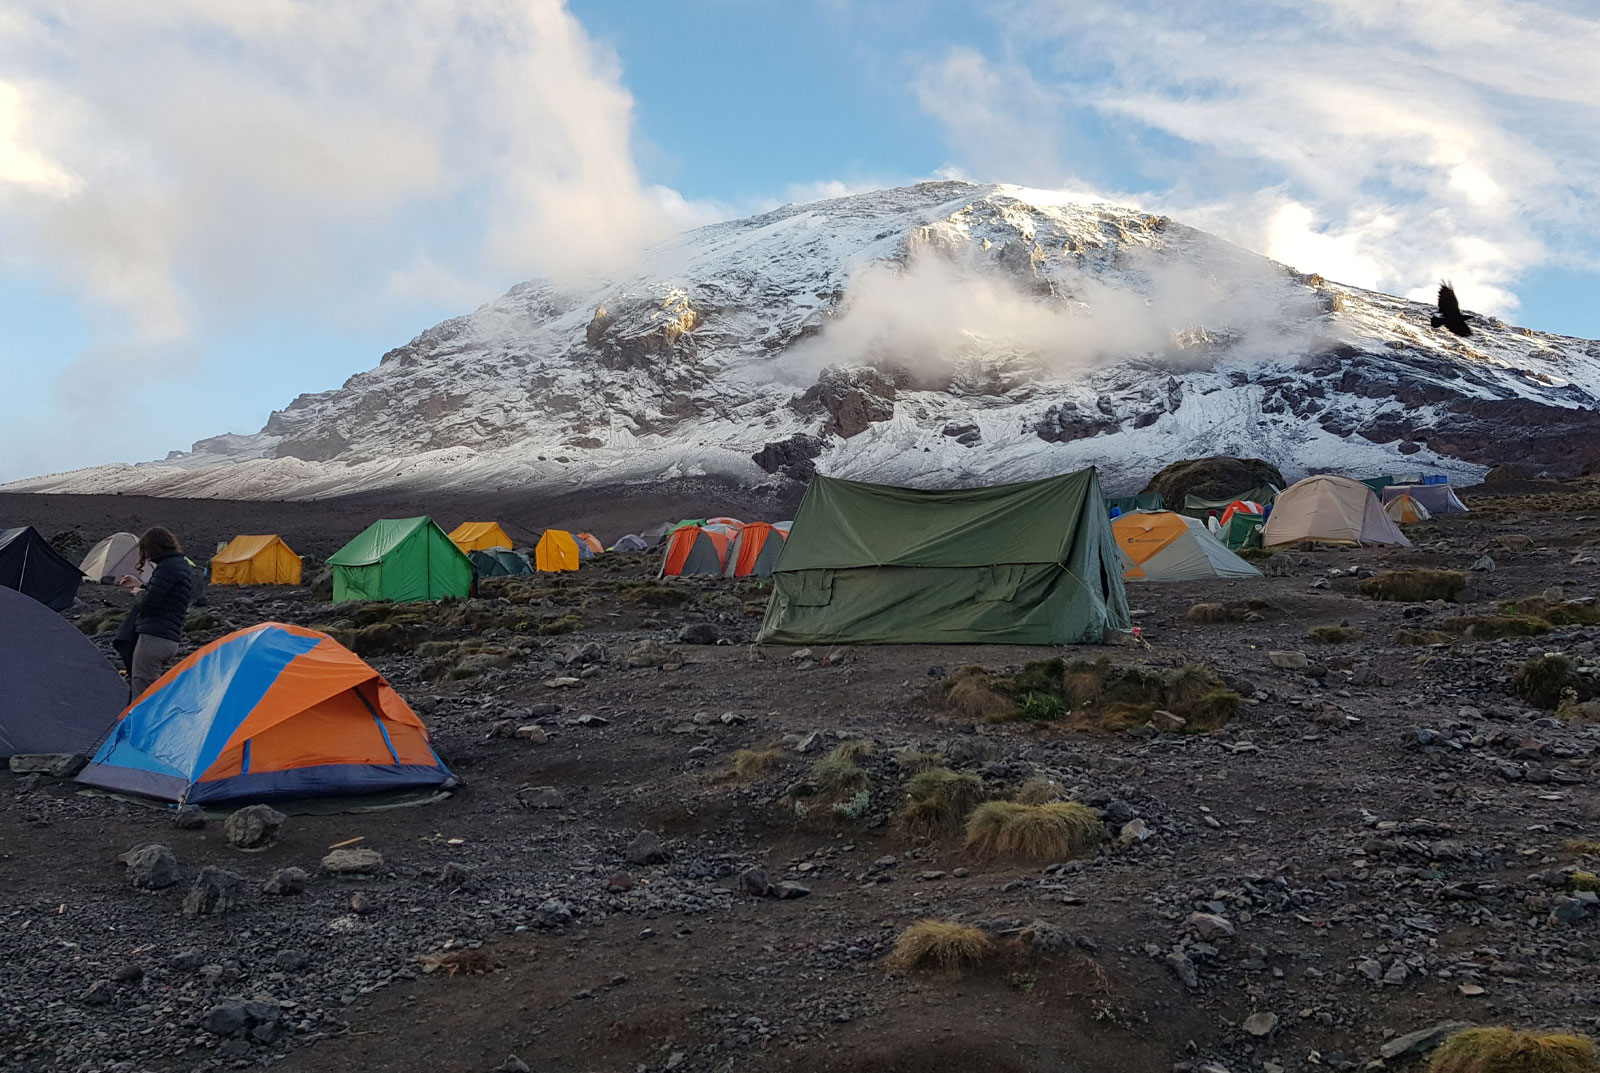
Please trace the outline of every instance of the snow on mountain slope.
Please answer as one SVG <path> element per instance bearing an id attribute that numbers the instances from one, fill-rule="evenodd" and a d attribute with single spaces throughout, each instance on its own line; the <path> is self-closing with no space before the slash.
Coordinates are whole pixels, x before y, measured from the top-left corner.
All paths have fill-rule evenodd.
<path id="1" fill-rule="evenodd" d="M 1429 307 L 1304 276 L 1171 220 L 1120 207 L 1010 187 L 938 182 L 800 205 L 688 232 L 652 250 L 628 278 L 580 283 L 525 282 L 477 311 L 433 327 L 336 390 L 298 397 L 254 435 L 221 435 L 155 463 L 98 467 L 13 483 L 8 489 L 240 498 L 318 497 L 399 486 L 477 489 L 614 485 L 711 474 L 754 486 L 807 478 L 813 472 L 924 486 L 1026 479 L 1095 463 L 1109 488 L 1136 488 L 1148 474 L 1175 459 L 1222 453 L 1268 458 L 1289 474 L 1431 468 L 1468 481 L 1500 461 L 1560 470 L 1600 461 L 1600 345 L 1479 320 L 1469 340 L 1429 328 Z"/>

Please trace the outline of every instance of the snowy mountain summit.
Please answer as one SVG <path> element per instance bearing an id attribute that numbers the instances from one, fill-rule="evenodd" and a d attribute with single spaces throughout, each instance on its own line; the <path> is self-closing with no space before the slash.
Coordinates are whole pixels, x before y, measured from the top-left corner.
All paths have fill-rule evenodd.
<path id="1" fill-rule="evenodd" d="M 1176 459 L 1220 453 L 1267 458 L 1289 474 L 1429 468 L 1469 481 L 1499 462 L 1567 472 L 1600 460 L 1600 344 L 1528 331 L 1482 316 L 1466 340 L 1429 327 L 1431 307 L 1301 274 L 1165 217 L 1041 191 L 953 182 L 933 182 L 800 205 L 691 231 L 649 251 L 629 277 L 580 283 L 526 282 L 472 313 L 427 330 L 336 390 L 297 397 L 254 435 L 221 435 L 155 463 L 98 467 L 16 483 L 11 489 L 208 497 L 312 497 L 399 486 L 479 489 L 617 485 L 693 476 L 719 476 L 752 487 L 806 479 L 815 472 L 908 485 L 940 486 L 1026 479 L 1098 464 L 1107 488 L 1136 490 L 1146 475 Z"/>

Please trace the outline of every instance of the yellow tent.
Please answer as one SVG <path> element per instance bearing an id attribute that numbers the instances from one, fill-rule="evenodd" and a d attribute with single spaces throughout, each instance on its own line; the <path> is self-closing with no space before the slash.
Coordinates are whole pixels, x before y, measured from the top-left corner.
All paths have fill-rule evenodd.
<path id="1" fill-rule="evenodd" d="M 563 530 L 550 529 L 545 532 L 536 546 L 534 559 L 536 570 L 543 572 L 550 572 L 578 570 L 580 557 L 576 540 L 571 533 Z"/>
<path id="2" fill-rule="evenodd" d="M 240 535 L 235 537 L 211 559 L 211 583 L 219 585 L 252 585 L 275 584 L 300 585 L 302 577 L 302 561 L 281 538 L 275 535 Z"/>
<path id="3" fill-rule="evenodd" d="M 464 522 L 449 534 L 450 539 L 464 552 L 497 548 L 511 549 L 514 545 L 512 539 L 497 522 Z"/>

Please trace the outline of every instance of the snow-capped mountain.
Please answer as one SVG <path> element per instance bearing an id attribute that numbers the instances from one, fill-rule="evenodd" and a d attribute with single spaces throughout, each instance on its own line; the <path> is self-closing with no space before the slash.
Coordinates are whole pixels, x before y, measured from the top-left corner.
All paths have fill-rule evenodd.
<path id="1" fill-rule="evenodd" d="M 690 231 L 650 251 L 629 277 L 576 284 L 528 281 L 470 314 L 436 325 L 335 390 L 297 397 L 254 435 L 219 435 L 159 462 L 99 467 L 14 483 L 9 489 L 242 498 L 315 497 L 398 486 L 509 487 L 622 484 L 714 475 L 755 486 L 828 474 L 923 486 L 1019 480 L 1099 464 L 1107 488 L 1133 487 L 1170 460 L 1219 453 L 1267 458 L 1289 474 L 1431 468 L 1468 482 L 1501 461 L 1567 471 L 1600 459 L 1600 345 L 1477 319 L 1470 339 L 1429 328 L 1430 307 L 1300 274 L 1207 234 L 1136 210 L 1011 187 L 935 182 L 799 205 Z"/>

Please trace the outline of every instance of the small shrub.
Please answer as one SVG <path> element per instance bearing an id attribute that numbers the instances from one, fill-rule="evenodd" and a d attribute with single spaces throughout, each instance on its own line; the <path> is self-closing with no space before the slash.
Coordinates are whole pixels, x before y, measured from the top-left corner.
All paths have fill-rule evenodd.
<path id="1" fill-rule="evenodd" d="M 831 812 L 835 819 L 850 822 L 858 822 L 866 815 L 870 807 L 870 793 L 866 788 L 856 791 L 849 799 L 832 805 Z"/>
<path id="2" fill-rule="evenodd" d="M 481 672 L 480 668 L 472 666 L 456 666 L 448 669 L 442 677 L 447 681 L 459 681 L 477 677 Z"/>
<path id="3" fill-rule="evenodd" d="M 1018 718 L 1026 721 L 1039 722 L 1048 722 L 1060 719 L 1065 713 L 1064 701 L 1058 694 L 1031 692 L 1024 695 L 1017 711 Z"/>
<path id="4" fill-rule="evenodd" d="M 981 929 L 949 921 L 924 919 L 908 927 L 901 933 L 886 960 L 890 967 L 903 972 L 932 972 L 955 974 L 977 966 L 994 953 L 995 945 Z"/>
<path id="5" fill-rule="evenodd" d="M 1428 1073 L 1600 1073 L 1600 1062 L 1593 1042 L 1583 1037 L 1560 1034 L 1539 1034 L 1500 1027 L 1471 1028 L 1448 1038 L 1435 1049 L 1428 1063 Z"/>
<path id="6" fill-rule="evenodd" d="M 1422 647 L 1449 643 L 1452 639 L 1451 635 L 1437 630 L 1423 630 L 1403 628 L 1396 631 L 1394 640 L 1396 644 L 1405 646 Z"/>
<path id="7" fill-rule="evenodd" d="M 780 751 L 776 746 L 764 750 L 742 749 L 736 751 L 733 756 L 733 774 L 737 779 L 753 779 L 772 769 L 779 759 Z"/>
<path id="8" fill-rule="evenodd" d="M 1414 568 L 1382 572 L 1374 577 L 1362 579 L 1357 586 L 1359 592 L 1375 600 L 1419 603 L 1435 600 L 1452 601 L 1469 583 L 1469 575 L 1463 571 L 1428 568 Z"/>
<path id="9" fill-rule="evenodd" d="M 1338 644 L 1349 643 L 1363 639 L 1364 634 L 1360 630 L 1338 625 L 1319 625 L 1311 628 L 1308 632 L 1308 637 L 1314 642 L 1324 644 Z"/>
<path id="10" fill-rule="evenodd" d="M 900 812 L 898 821 L 902 829 L 912 838 L 927 839 L 958 830 L 969 813 L 981 802 L 983 795 L 982 781 L 977 776 L 957 773 L 941 767 L 920 771 L 908 781 L 906 788 L 907 799 Z"/>
<path id="11" fill-rule="evenodd" d="M 1542 708 L 1554 709 L 1561 703 L 1567 690 L 1577 691 L 1580 682 L 1570 658 L 1559 653 L 1550 653 L 1527 660 L 1513 676 L 1513 688 L 1516 694 L 1529 703 Z"/>
<path id="12" fill-rule="evenodd" d="M 436 658 L 454 655 L 460 646 L 457 641 L 426 641 L 417 645 L 414 650 L 414 654 L 423 658 Z"/>
<path id="13" fill-rule="evenodd" d="M 1059 861 L 1079 855 L 1095 847 L 1104 836 L 1103 825 L 1091 809 L 1077 802 L 1056 802 L 1034 805 L 1011 801 L 992 801 L 979 805 L 967 822 L 967 847 L 983 857 Z"/>

